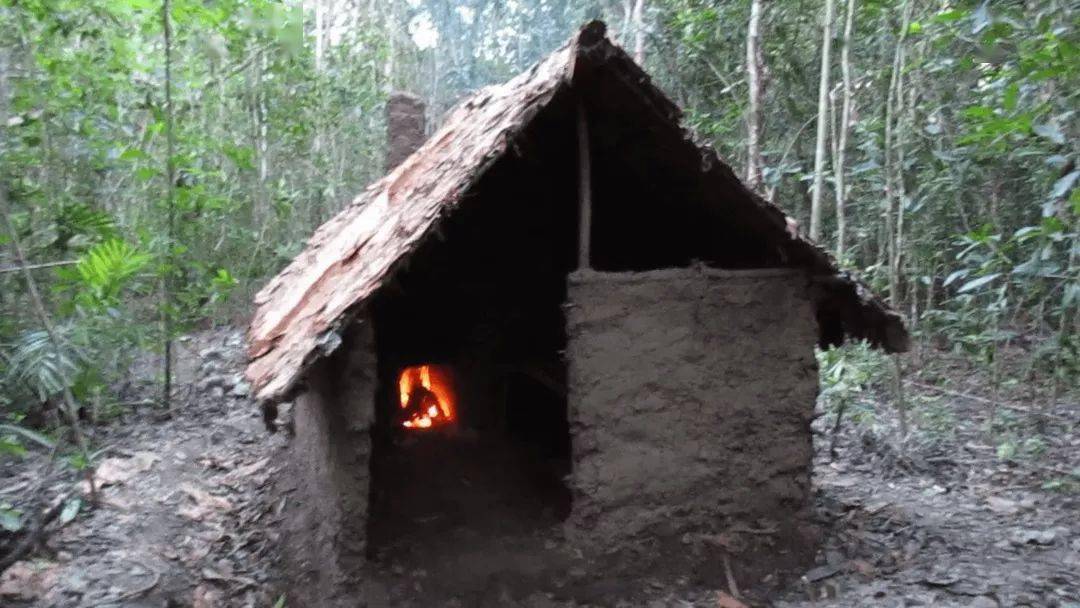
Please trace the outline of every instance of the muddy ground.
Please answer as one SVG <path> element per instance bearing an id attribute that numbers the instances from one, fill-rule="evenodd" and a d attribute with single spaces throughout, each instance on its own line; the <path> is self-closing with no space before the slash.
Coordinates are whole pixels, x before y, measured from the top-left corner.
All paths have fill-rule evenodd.
<path id="1" fill-rule="evenodd" d="M 985 380 L 954 359 L 939 354 L 922 362 L 907 386 L 915 432 L 903 445 L 898 442 L 892 406 L 883 402 L 862 404 L 852 412 L 860 423 L 844 424 L 831 454 L 830 415 L 817 422 L 815 481 L 818 519 L 828 532 L 817 563 L 794 585 L 779 590 L 771 580 L 720 589 L 701 588 L 691 580 L 650 582 L 644 595 L 598 598 L 593 605 L 618 606 L 737 608 L 741 606 L 1080 606 L 1080 406 L 1073 397 L 1057 403 L 1051 416 L 1033 416 L 1041 406 L 1023 386 L 1008 387 L 993 433 L 989 433 Z M 32 555 L 9 568 L 0 579 L 0 606 L 82 607 L 286 607 L 288 589 L 277 572 L 276 516 L 296 497 L 274 495 L 271 489 L 285 442 L 283 435 L 268 435 L 240 377 L 240 335 L 225 330 L 203 334 L 181 343 L 180 388 L 172 416 L 150 406 L 129 405 L 93 431 L 98 463 L 99 502 L 94 509 L 70 466 L 50 462 L 48 451 L 38 451 L 21 461 L 0 463 L 0 502 L 25 507 L 30 496 L 40 496 L 46 507 L 64 498 L 82 501 L 78 511 L 63 508 Z M 551 589 L 514 601 L 492 588 L 487 605 L 578 606 Z M 131 390 L 153 397 L 152 373 L 147 369 L 143 383 Z M 447 598 L 447 605 L 472 605 L 459 599 Z"/>

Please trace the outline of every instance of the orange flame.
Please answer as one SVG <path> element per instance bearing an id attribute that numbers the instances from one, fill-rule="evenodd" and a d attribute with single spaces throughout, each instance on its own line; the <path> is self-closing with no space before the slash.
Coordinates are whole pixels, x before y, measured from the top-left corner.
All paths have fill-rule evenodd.
<path id="1" fill-rule="evenodd" d="M 402 424 L 405 428 L 416 429 L 426 429 L 451 423 L 455 420 L 454 401 L 448 371 L 441 366 L 425 365 L 407 367 L 401 373 L 398 381 L 400 406 L 406 418 Z"/>

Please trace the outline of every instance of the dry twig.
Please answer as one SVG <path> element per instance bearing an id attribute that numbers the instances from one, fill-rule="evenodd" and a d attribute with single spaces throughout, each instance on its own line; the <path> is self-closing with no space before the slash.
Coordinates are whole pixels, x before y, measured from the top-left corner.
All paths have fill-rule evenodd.
<path id="1" fill-rule="evenodd" d="M 726 580 L 729 592 L 733 597 L 737 599 L 741 597 L 736 581 L 733 574 L 728 555 L 725 553 L 723 556 L 723 563 Z"/>

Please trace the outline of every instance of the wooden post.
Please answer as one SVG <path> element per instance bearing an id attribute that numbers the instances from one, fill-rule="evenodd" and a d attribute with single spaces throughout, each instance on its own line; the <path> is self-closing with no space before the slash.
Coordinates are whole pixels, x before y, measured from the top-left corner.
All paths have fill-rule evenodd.
<path id="1" fill-rule="evenodd" d="M 587 121 L 584 103 L 579 101 L 577 107 L 577 125 L 579 177 L 579 250 L 578 269 L 590 269 L 590 257 L 592 210 L 591 179 L 591 164 Z"/>

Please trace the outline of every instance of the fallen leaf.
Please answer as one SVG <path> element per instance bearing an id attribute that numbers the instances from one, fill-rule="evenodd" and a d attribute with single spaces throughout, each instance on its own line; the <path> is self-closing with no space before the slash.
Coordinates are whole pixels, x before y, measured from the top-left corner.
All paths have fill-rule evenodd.
<path id="1" fill-rule="evenodd" d="M 204 490 L 192 484 L 183 484 L 180 489 L 195 503 L 181 506 L 178 510 L 179 514 L 190 519 L 201 521 L 208 517 L 232 510 L 233 506 L 230 501 L 222 497 L 215 496 Z"/>
<path id="2" fill-rule="evenodd" d="M 893 504 L 888 501 L 881 501 L 879 502 L 869 504 L 865 507 L 865 511 L 869 514 L 874 515 L 882 511 Z"/>
<path id="3" fill-rule="evenodd" d="M 728 594 L 722 591 L 717 591 L 717 608 L 748 608 L 748 606 L 739 600 Z"/>
<path id="4" fill-rule="evenodd" d="M 269 463 L 269 457 L 266 457 L 248 465 L 237 468 L 235 472 L 238 476 L 247 477 L 252 475 L 257 472 Z"/>
<path id="5" fill-rule="evenodd" d="M 182 561 L 189 565 L 194 565 L 202 563 L 204 559 L 208 556 L 212 548 L 209 544 L 205 544 L 201 543 L 188 548 L 182 557 Z"/>
<path id="6" fill-rule="evenodd" d="M 923 579 L 925 583 L 932 586 L 943 587 L 949 586 L 961 580 L 959 574 L 953 571 L 945 570 L 933 571 Z"/>
<path id="7" fill-rule="evenodd" d="M 817 582 L 831 577 L 843 571 L 843 565 L 836 563 L 832 564 L 828 564 L 814 568 L 808 571 L 802 578 L 809 582 Z"/>
<path id="8" fill-rule="evenodd" d="M 1011 540 L 1014 545 L 1023 545 L 1027 544 L 1042 545 L 1052 545 L 1056 538 L 1056 533 L 1052 530 L 1019 529 L 1014 531 Z"/>
<path id="9" fill-rule="evenodd" d="M 57 565 L 51 562 L 37 561 L 21 561 L 14 564 L 6 570 L 0 578 L 0 597 L 23 600 L 34 600 L 42 598 L 55 584 L 57 576 Z"/>
<path id="10" fill-rule="evenodd" d="M 722 548 L 730 552 L 740 552 L 744 547 L 745 543 L 727 533 L 722 533 L 718 534 L 702 534 L 701 538 L 705 543 Z"/>
<path id="11" fill-rule="evenodd" d="M 94 472 L 94 480 L 98 488 L 124 483 L 137 475 L 150 469 L 161 457 L 151 452 L 139 452 L 134 454 L 129 458 L 113 457 L 105 459 L 98 464 Z M 88 482 L 83 481 L 82 484 L 83 494 L 89 494 Z"/>
<path id="12" fill-rule="evenodd" d="M 1003 514 L 1010 515 L 1017 513 L 1021 508 L 1017 502 L 1007 499 L 995 496 L 991 496 L 986 499 L 991 512 L 992 511 Z"/>
<path id="13" fill-rule="evenodd" d="M 208 567 L 202 569 L 201 574 L 202 578 L 208 581 L 227 583 L 234 583 L 239 584 L 241 588 L 252 587 L 257 585 L 256 581 L 247 577 L 230 574 L 222 573 Z"/>
<path id="14" fill-rule="evenodd" d="M 130 499 L 120 496 L 111 490 L 106 492 L 102 492 L 99 497 L 101 504 L 107 505 L 122 511 L 129 511 L 133 508 L 133 503 Z"/>
<path id="15" fill-rule="evenodd" d="M 216 608 L 222 604 L 222 594 L 221 592 L 206 585 L 201 584 L 194 590 L 192 608 Z"/>
<path id="16" fill-rule="evenodd" d="M 856 559 L 849 562 L 848 565 L 851 570 L 864 576 L 872 578 L 876 573 L 876 568 L 871 564 L 865 561 Z"/>
<path id="17" fill-rule="evenodd" d="M 228 582 L 231 578 L 231 576 L 226 574 L 221 573 L 209 567 L 204 567 L 201 572 L 201 576 L 206 580 L 220 582 Z"/>

